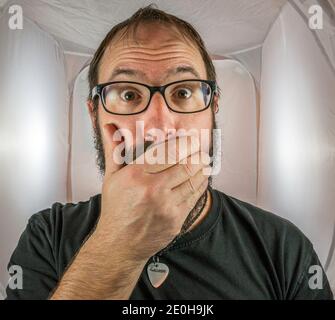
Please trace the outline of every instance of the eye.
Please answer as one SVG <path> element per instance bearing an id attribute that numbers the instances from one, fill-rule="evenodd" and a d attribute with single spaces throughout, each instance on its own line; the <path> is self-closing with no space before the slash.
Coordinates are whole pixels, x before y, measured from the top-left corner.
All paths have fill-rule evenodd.
<path id="1" fill-rule="evenodd" d="M 121 99 L 127 102 L 133 101 L 139 98 L 138 92 L 137 94 L 135 91 L 127 90 L 123 90 L 125 91 L 122 91 L 120 95 Z"/>
<path id="2" fill-rule="evenodd" d="M 192 91 L 190 89 L 186 88 L 180 88 L 176 90 L 176 93 L 175 93 L 178 99 L 187 99 L 191 97 L 192 95 Z"/>

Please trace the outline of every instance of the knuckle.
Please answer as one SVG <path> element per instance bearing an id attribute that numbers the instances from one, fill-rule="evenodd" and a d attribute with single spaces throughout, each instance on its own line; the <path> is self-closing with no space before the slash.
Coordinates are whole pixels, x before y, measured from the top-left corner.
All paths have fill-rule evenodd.
<path id="1" fill-rule="evenodd" d="M 160 211 L 159 217 L 160 223 L 166 227 L 171 228 L 173 228 L 175 222 L 175 218 L 174 214 L 169 211 L 171 210 L 165 209 L 167 210 Z"/>
<path id="2" fill-rule="evenodd" d="M 192 178 L 190 178 L 187 182 L 189 189 L 190 192 L 195 193 L 197 191 L 194 186 L 194 184 L 192 180 Z"/>
<path id="3" fill-rule="evenodd" d="M 195 174 L 193 174 L 192 165 L 190 163 L 186 162 L 187 163 L 181 164 L 181 165 L 186 173 L 187 175 L 187 176 L 191 177 Z"/>
<path id="4" fill-rule="evenodd" d="M 143 191 L 143 194 L 145 198 L 149 200 L 153 200 L 153 199 L 155 195 L 155 186 L 151 184 L 146 184 L 142 187 Z"/>
<path id="5" fill-rule="evenodd" d="M 167 184 L 167 180 L 168 174 L 167 176 L 164 172 L 162 175 L 153 176 L 151 180 L 151 181 L 154 186 L 156 192 L 159 191 L 160 193 L 163 192 L 165 194 L 166 191 L 170 189 L 168 188 Z"/>
<path id="6" fill-rule="evenodd" d="M 139 175 L 138 165 L 134 164 L 132 164 L 127 166 L 126 174 L 123 180 L 122 178 L 121 180 L 129 182 L 137 179 Z"/>

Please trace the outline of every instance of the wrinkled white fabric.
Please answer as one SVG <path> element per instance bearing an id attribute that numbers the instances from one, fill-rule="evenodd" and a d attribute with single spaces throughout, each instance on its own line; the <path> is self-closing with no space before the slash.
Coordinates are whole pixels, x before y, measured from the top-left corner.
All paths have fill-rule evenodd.
<path id="1" fill-rule="evenodd" d="M 305 23 L 309 25 L 310 19 L 313 26 L 313 20 L 317 13 L 319 12 L 322 19 L 322 25 L 320 29 L 309 29 L 325 57 L 325 58 L 330 64 L 335 73 L 335 0 L 304 0 L 306 1 L 289 0 L 295 10 L 300 14 L 305 21 Z M 315 9 L 317 5 L 319 8 Z"/>
<path id="2" fill-rule="evenodd" d="M 258 204 L 290 220 L 302 229 L 312 242 L 322 262 L 325 266 L 333 235 L 335 219 L 334 209 L 335 205 L 335 166 L 334 157 L 335 143 L 335 76 L 302 17 L 288 4 L 273 26 L 263 46 L 261 93 L 260 126 L 259 181 Z"/>
<path id="3" fill-rule="evenodd" d="M 25 19 L 23 30 L 9 30 L 7 17 L 1 16 L 0 21 L 0 68 L 1 72 L 0 83 L 0 99 L 1 103 L 0 118 L 0 241 L 0 280 L 3 284 L 6 280 L 6 266 L 10 255 L 17 243 L 19 236 L 23 230 L 29 217 L 34 213 L 42 209 L 47 208 L 55 201 L 66 201 L 67 166 L 68 148 L 68 101 L 63 51 L 52 38 L 33 23 Z"/>
<path id="4" fill-rule="evenodd" d="M 66 50 L 89 53 L 93 53 L 111 27 L 132 15 L 139 8 L 153 3 L 157 4 L 159 8 L 187 20 L 195 26 L 205 40 L 209 50 L 212 54 L 222 54 L 262 44 L 268 30 L 270 26 L 278 14 L 282 5 L 288 0 L 214 0 L 210 1 L 196 0 L 167 0 L 139 0 L 127 1 L 117 0 L 97 1 L 91 0 L 87 1 L 69 0 L 15 0 L 16 4 L 22 5 L 25 15 L 36 22 L 44 29 L 59 39 Z"/>
<path id="5" fill-rule="evenodd" d="M 219 104 L 220 110 L 216 117 L 218 128 L 220 128 L 222 133 L 221 138 L 221 170 L 219 174 L 214 176 L 213 183 L 214 187 L 242 200 L 256 204 L 257 170 L 257 110 L 255 85 L 250 73 L 239 62 L 232 60 L 214 61 L 214 63 L 218 77 L 218 84 L 221 90 L 222 96 Z"/>
<path id="6" fill-rule="evenodd" d="M 70 175 L 71 179 L 72 201 L 74 202 L 87 200 L 93 195 L 101 192 L 102 181 L 96 165 L 96 152 L 94 146 L 92 125 L 86 103 L 89 92 L 87 77 L 88 73 L 88 68 L 85 68 L 78 76 L 75 82 L 73 93 L 72 110 L 72 119 L 71 162 L 71 170 Z"/>

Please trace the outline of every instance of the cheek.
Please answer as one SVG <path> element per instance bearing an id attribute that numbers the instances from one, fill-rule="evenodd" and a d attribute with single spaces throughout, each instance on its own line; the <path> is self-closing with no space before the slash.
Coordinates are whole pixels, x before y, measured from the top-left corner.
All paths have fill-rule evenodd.
<path id="1" fill-rule="evenodd" d="M 194 134 L 199 137 L 201 146 L 201 150 L 208 153 L 212 143 L 213 116 L 210 108 L 205 111 L 201 112 L 197 114 L 197 113 L 190 115 L 181 115 L 176 122 L 176 128 L 177 132 L 184 130 L 188 133 Z"/>
<path id="2" fill-rule="evenodd" d="M 210 130 L 212 127 L 212 113 L 210 109 L 206 109 L 208 110 L 202 112 L 186 115 L 180 115 L 177 120 L 176 123 L 176 129 L 181 129 L 199 131 L 200 133 L 201 129 L 208 129 Z"/>

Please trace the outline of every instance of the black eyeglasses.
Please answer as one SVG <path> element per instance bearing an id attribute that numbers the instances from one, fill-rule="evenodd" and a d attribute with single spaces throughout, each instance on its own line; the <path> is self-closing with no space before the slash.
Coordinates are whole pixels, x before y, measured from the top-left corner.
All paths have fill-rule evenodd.
<path id="1" fill-rule="evenodd" d="M 160 92 L 164 98 L 166 104 L 170 110 L 179 113 L 194 113 L 203 111 L 209 107 L 213 99 L 213 95 L 217 93 L 217 85 L 215 81 L 207 80 L 195 80 L 185 80 L 177 81 L 161 86 L 150 86 L 141 83 L 129 81 L 117 81 L 100 84 L 94 87 L 92 91 L 92 100 L 99 96 L 106 111 L 113 114 L 122 115 L 134 115 L 145 111 L 149 106 L 151 99 L 155 92 Z"/>

